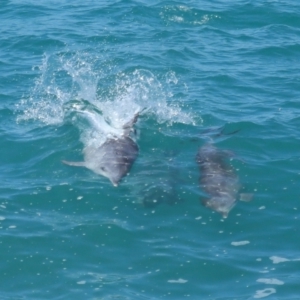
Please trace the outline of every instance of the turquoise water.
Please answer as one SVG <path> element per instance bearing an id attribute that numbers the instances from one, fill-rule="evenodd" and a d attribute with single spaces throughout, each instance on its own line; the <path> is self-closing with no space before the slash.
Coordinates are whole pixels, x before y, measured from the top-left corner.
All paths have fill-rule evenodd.
<path id="1" fill-rule="evenodd" d="M 0 299 L 7 299 L 248 299 L 299 299 L 300 287 L 299 191 L 300 169 L 299 153 L 300 43 L 300 4 L 296 1 L 156 1 L 62 1 L 2 0 L 0 10 L 0 139 L 1 143 L 0 228 L 1 261 L 0 278 Z M 233 164 L 245 191 L 253 194 L 252 202 L 238 202 L 226 219 L 199 203 L 203 193 L 199 185 L 199 169 L 195 160 L 196 152 L 207 140 L 207 132 L 218 132 L 222 126 L 224 134 L 213 139 L 216 147 L 234 152 Z M 101 118 L 118 128 L 138 110 L 143 110 L 136 125 L 136 139 L 140 152 L 129 174 L 116 189 L 107 178 L 95 174 L 88 169 L 65 166 L 60 160 L 82 160 L 82 149 L 105 140 L 107 132 L 101 132 Z M 92 111 L 96 119 L 92 126 L 82 118 L 80 112 Z M 153 205 L 153 198 L 164 203 Z"/>

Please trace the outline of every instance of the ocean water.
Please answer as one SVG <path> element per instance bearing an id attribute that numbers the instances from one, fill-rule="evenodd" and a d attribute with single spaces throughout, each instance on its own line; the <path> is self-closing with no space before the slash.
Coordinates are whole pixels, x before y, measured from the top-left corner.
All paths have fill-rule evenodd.
<path id="1" fill-rule="evenodd" d="M 0 169 L 0 246 L 1 252 L 0 299 L 223 299 L 300 299 L 299 185 L 300 179 L 300 108 L 300 3 L 289 0 L 238 1 L 143 1 L 122 0 L 116 1 L 69 1 L 1 0 L 0 13 Z M 233 152 L 232 163 L 245 192 L 253 194 L 252 202 L 237 202 L 227 219 L 200 204 L 204 194 L 199 184 L 200 173 L 195 158 L 197 150 L 209 140 L 215 147 Z M 62 160 L 82 160 L 84 147 L 98 147 L 110 134 L 109 127 L 118 131 L 139 110 L 140 115 L 135 126 L 135 140 L 139 147 L 139 155 L 131 170 L 118 187 L 113 187 L 109 180 L 86 169 L 63 165 Z M 86 111 L 93 116 L 90 123 L 84 115 Z"/>

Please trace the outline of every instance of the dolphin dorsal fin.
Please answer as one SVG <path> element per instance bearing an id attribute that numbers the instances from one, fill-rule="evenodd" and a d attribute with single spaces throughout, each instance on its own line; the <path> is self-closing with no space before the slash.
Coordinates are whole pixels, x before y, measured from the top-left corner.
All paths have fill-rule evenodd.
<path id="1" fill-rule="evenodd" d="M 140 111 L 138 111 L 138 112 L 134 114 L 133 118 L 123 125 L 123 127 L 122 127 L 124 131 L 123 134 L 124 136 L 128 136 L 129 135 L 132 128 L 135 123 L 136 123 L 140 113 Z"/>

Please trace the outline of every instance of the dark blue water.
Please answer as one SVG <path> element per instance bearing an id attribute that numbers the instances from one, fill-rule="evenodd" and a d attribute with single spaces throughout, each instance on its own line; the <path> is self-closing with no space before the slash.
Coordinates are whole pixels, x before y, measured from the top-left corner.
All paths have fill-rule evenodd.
<path id="1" fill-rule="evenodd" d="M 0 244 L 1 250 L 0 299 L 183 299 L 299 299 L 300 289 L 299 190 L 300 168 L 299 154 L 300 42 L 300 4 L 294 1 L 171 1 L 52 1 L 44 2 L 32 1 L 2 0 L 0 10 L 0 171 Z M 254 196 L 251 202 L 238 202 L 226 218 L 202 205 L 200 201 L 205 195 L 199 184 L 200 173 L 195 159 L 198 149 L 208 141 L 232 154 L 231 164 L 240 180 L 242 191 Z M 103 124 L 109 124 L 118 131 L 139 110 L 140 115 L 135 126 L 135 140 L 139 148 L 139 155 L 130 172 L 116 188 L 109 181 L 85 168 L 76 168 L 62 164 L 62 160 L 83 161 L 83 149 L 103 143 L 109 134 Z M 93 112 L 93 122 L 88 122 L 81 114 L 86 111 Z"/>

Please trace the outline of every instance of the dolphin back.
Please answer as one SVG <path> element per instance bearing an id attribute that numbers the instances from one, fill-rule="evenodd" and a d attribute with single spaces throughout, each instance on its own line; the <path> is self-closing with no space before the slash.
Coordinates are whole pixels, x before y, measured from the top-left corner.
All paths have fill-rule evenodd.
<path id="1" fill-rule="evenodd" d="M 208 199 L 203 199 L 202 204 L 220 213 L 225 217 L 226 217 L 235 204 L 237 200 L 238 193 L 240 186 L 238 177 L 231 165 L 226 161 L 232 154 L 228 151 L 219 149 L 209 144 L 199 149 L 196 158 L 200 171 L 200 178 L 199 182 L 201 187 L 208 196 Z"/>
<path id="2" fill-rule="evenodd" d="M 139 153 L 139 149 L 136 143 L 129 137 L 125 136 L 117 139 L 110 138 L 103 143 L 98 149 L 90 148 L 89 147 L 84 150 L 84 156 L 85 160 L 81 162 L 78 162 L 62 160 L 62 164 L 63 163 L 70 166 L 85 167 L 89 169 L 95 173 L 107 177 L 111 181 L 114 186 L 118 186 L 118 185 L 122 178 L 128 174 L 131 168 Z"/>

